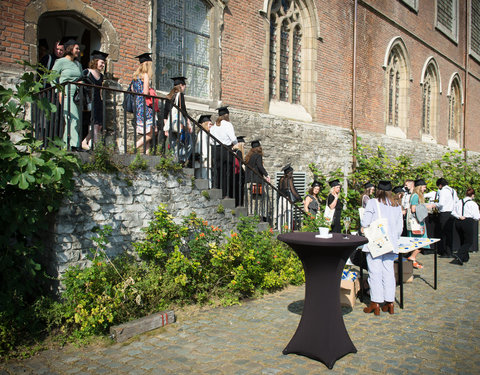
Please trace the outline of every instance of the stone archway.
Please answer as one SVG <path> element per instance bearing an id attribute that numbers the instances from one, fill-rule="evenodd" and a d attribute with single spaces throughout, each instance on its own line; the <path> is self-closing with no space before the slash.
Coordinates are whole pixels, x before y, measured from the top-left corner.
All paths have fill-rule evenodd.
<path id="1" fill-rule="evenodd" d="M 109 54 L 109 58 L 113 61 L 118 61 L 119 57 L 119 42 L 117 33 L 111 22 L 95 9 L 81 0 L 70 0 L 69 2 L 54 0 L 34 0 L 26 7 L 24 20 L 25 22 L 25 43 L 29 48 L 29 57 L 32 62 L 37 61 L 38 25 L 40 17 L 46 14 L 56 14 L 68 16 L 72 16 L 89 26 L 97 30 L 101 36 L 101 49 Z"/>

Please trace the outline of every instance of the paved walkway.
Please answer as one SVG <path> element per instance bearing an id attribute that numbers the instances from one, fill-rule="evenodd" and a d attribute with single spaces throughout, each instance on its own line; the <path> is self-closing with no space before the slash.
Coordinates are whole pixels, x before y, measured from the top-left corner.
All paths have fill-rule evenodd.
<path id="1" fill-rule="evenodd" d="M 348 355 L 337 362 L 331 371 L 322 364 L 302 356 L 282 354 L 282 350 L 289 341 L 298 324 L 304 296 L 304 287 L 291 287 L 281 292 L 239 306 L 211 309 L 180 318 L 177 323 L 130 340 L 129 342 L 102 348 L 92 347 L 45 351 L 30 359 L 0 364 L 0 375 L 9 374 L 230 374 L 366 374 L 375 373 L 398 374 L 480 374 L 480 280 L 479 276 L 480 254 L 476 252 L 464 267 L 449 264 L 450 259 L 439 259 L 439 290 L 433 290 L 433 255 L 419 256 L 426 268 L 421 271 L 414 270 L 414 283 L 405 284 L 405 309 L 401 310 L 396 306 L 396 315 L 382 313 L 379 317 L 363 314 L 363 304 L 358 301 L 353 310 L 344 308 L 344 320 L 352 340 L 358 349 L 358 353 Z"/>

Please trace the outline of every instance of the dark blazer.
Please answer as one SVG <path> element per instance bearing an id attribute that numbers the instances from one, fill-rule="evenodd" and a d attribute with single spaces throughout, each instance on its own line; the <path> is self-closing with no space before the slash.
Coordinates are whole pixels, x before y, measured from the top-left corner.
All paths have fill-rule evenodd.
<path id="1" fill-rule="evenodd" d="M 252 154 L 249 160 L 248 164 L 251 168 L 259 173 L 264 177 L 268 176 L 267 172 L 263 166 L 263 160 L 262 156 L 259 154 Z M 247 182 L 258 183 L 262 183 L 263 179 L 258 176 L 258 175 L 254 173 L 248 168 L 247 167 L 246 180 Z"/>

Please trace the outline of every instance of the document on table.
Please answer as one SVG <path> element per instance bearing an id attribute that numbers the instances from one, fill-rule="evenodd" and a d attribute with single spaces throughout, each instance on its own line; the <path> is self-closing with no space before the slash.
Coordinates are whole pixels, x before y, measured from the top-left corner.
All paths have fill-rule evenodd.
<path id="1" fill-rule="evenodd" d="M 404 253 L 405 253 L 418 249 L 436 242 L 440 241 L 440 239 L 436 238 L 427 238 L 407 237 L 400 237 L 398 241 L 398 248 L 399 252 Z"/>

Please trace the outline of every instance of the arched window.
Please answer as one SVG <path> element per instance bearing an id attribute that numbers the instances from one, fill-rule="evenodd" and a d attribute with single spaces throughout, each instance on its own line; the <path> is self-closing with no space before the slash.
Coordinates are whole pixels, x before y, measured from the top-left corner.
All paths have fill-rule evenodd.
<path id="1" fill-rule="evenodd" d="M 385 122 L 387 135 L 406 138 L 408 126 L 408 115 L 410 74 L 409 61 L 406 48 L 401 38 L 398 37 L 391 40 L 386 54 L 383 67 L 385 71 Z"/>
<path id="2" fill-rule="evenodd" d="M 427 141 L 435 141 L 437 130 L 437 122 L 438 104 L 440 89 L 440 85 L 439 74 L 436 62 L 432 59 L 429 59 L 425 67 L 424 67 L 422 79 L 420 83 L 422 86 L 422 129 L 421 127 L 422 140 Z"/>
<path id="3" fill-rule="evenodd" d="M 270 17 L 270 56 L 269 60 L 270 74 L 269 78 L 270 96 L 270 100 L 278 100 L 296 104 L 300 103 L 301 87 L 300 89 L 301 74 L 302 27 L 300 23 L 300 12 L 295 0 L 274 0 L 272 3 Z"/>
<path id="4" fill-rule="evenodd" d="M 448 145 L 452 147 L 461 147 L 462 143 L 462 103 L 462 95 L 460 79 L 458 74 L 454 74 L 450 82 L 448 93 L 448 101 L 449 105 L 448 112 Z"/>

